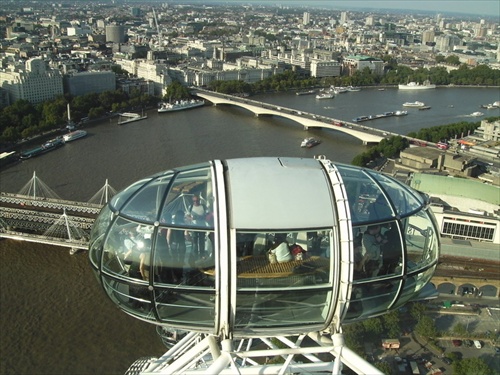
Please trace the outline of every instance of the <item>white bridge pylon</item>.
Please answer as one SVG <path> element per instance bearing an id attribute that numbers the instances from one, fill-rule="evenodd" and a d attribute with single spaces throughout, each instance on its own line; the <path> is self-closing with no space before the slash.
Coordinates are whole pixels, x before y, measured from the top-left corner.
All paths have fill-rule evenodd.
<path id="1" fill-rule="evenodd" d="M 21 189 L 18 193 L 20 195 L 24 195 L 34 199 L 42 198 L 61 199 L 52 189 L 36 176 L 36 171 L 34 171 L 33 176 Z"/>
<path id="2" fill-rule="evenodd" d="M 46 198 L 53 199 L 63 199 L 56 193 L 36 175 L 36 171 L 34 171 L 31 179 L 22 187 L 17 194 L 27 196 L 33 199 L 42 199 Z M 100 205 L 105 205 L 117 192 L 109 183 L 107 178 L 103 187 L 93 196 L 89 199 L 88 203 L 94 203 Z"/>
<path id="3" fill-rule="evenodd" d="M 118 192 L 108 183 L 108 179 L 106 179 L 105 184 L 89 201 L 89 203 L 95 203 L 100 205 L 104 205 Z"/>
<path id="4" fill-rule="evenodd" d="M 64 210 L 64 211 L 60 218 L 53 224 L 47 230 L 43 235 L 47 237 L 67 239 L 71 241 L 75 240 L 89 242 L 89 235 L 82 229 L 76 226 Z"/>

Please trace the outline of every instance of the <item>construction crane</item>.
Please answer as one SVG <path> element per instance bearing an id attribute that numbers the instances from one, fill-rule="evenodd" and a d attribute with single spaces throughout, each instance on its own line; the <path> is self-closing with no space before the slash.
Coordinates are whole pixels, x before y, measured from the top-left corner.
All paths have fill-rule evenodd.
<path id="1" fill-rule="evenodd" d="M 157 18 L 156 13 L 154 8 L 152 8 L 155 24 L 157 30 L 158 36 L 158 42 L 159 46 L 158 49 L 160 50 L 162 47 L 162 42 L 161 33 L 159 27 Z"/>

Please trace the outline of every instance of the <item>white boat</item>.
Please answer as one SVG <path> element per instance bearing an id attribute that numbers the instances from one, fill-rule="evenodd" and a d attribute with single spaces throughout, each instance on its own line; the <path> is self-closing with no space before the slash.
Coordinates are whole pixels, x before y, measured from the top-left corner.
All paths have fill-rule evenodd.
<path id="1" fill-rule="evenodd" d="M 315 146 L 321 143 L 321 141 L 316 139 L 312 137 L 307 137 L 309 138 L 305 138 L 301 143 L 301 147 L 305 147 L 310 148 Z"/>
<path id="2" fill-rule="evenodd" d="M 354 92 L 360 91 L 361 89 L 360 87 L 354 86 L 348 86 L 347 89 L 347 91 Z"/>
<path id="3" fill-rule="evenodd" d="M 335 94 L 332 92 L 324 92 L 316 95 L 316 99 L 330 99 L 334 98 Z"/>
<path id="4" fill-rule="evenodd" d="M 139 121 L 145 119 L 147 119 L 147 114 L 145 115 L 140 115 L 135 113 L 131 113 L 125 112 L 127 113 L 122 113 L 120 114 L 120 118 L 118 121 L 118 125 L 122 125 L 133 122 Z M 127 119 L 122 119 L 124 117 Z"/>
<path id="5" fill-rule="evenodd" d="M 417 108 L 420 107 L 424 107 L 425 105 L 425 103 L 420 101 L 417 101 L 413 102 L 407 102 L 403 103 L 403 106 L 406 107 L 413 107 Z"/>
<path id="6" fill-rule="evenodd" d="M 345 93 L 349 91 L 348 90 L 346 87 L 332 87 L 332 91 L 333 90 L 335 94 Z"/>
<path id="7" fill-rule="evenodd" d="M 484 115 L 484 113 L 480 112 L 474 112 L 470 114 L 470 116 L 475 117 L 479 117 Z"/>
<path id="8" fill-rule="evenodd" d="M 408 111 L 402 110 L 398 110 L 394 112 L 394 116 L 404 116 L 408 114 Z"/>
<path id="9" fill-rule="evenodd" d="M 77 130 L 73 131 L 62 136 L 65 142 L 69 142 L 86 136 L 87 134 L 88 133 L 84 130 Z"/>
<path id="10" fill-rule="evenodd" d="M 160 113 L 176 111 L 199 107 L 204 105 L 205 104 L 204 100 L 200 100 L 192 99 L 190 100 L 185 100 L 177 101 L 174 103 L 162 103 L 160 107 L 158 109 L 158 113 Z"/>
<path id="11" fill-rule="evenodd" d="M 400 84 L 399 83 L 398 88 L 402 90 L 415 90 L 432 89 L 436 88 L 436 84 L 431 84 L 429 80 L 427 80 L 423 82 L 425 83 L 409 82 L 406 84 Z"/>

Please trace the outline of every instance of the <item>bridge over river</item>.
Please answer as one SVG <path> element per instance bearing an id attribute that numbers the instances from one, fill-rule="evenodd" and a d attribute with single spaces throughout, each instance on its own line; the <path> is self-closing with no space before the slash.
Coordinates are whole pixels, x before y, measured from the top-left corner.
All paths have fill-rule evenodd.
<path id="1" fill-rule="evenodd" d="M 94 195 L 89 202 L 78 202 L 60 199 L 34 174 L 29 183 L 17 194 L 0 192 L 0 238 L 6 238 L 66 247 L 70 247 L 72 253 L 78 250 L 87 249 L 92 226 L 102 207 L 116 192 L 107 182 L 99 192 Z"/>
<path id="2" fill-rule="evenodd" d="M 257 116 L 278 116 L 292 120 L 302 125 L 305 129 L 312 128 L 325 128 L 346 133 L 361 140 L 365 144 L 373 144 L 378 143 L 388 135 L 387 132 L 355 123 L 348 122 L 337 119 L 306 112 L 262 102 L 230 95 L 216 93 L 216 92 L 196 88 L 192 90 L 192 94 L 209 101 L 215 105 L 232 105 L 240 107 L 250 111 Z M 390 133 L 390 135 L 399 135 Z"/>

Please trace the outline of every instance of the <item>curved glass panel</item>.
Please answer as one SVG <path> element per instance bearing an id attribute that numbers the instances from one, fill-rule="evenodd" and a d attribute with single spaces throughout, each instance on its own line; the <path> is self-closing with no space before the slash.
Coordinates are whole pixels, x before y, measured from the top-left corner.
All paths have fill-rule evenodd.
<path id="1" fill-rule="evenodd" d="M 147 178 L 136 182 L 120 192 L 114 196 L 111 200 L 109 204 L 112 207 L 116 208 L 117 210 L 121 210 L 122 205 L 126 202 L 128 198 L 132 195 L 145 184 L 149 181 L 151 180 L 151 178 Z"/>
<path id="2" fill-rule="evenodd" d="M 104 206 L 100 213 L 94 222 L 91 232 L 91 240 L 89 248 L 89 257 L 91 262 L 96 266 L 100 264 L 99 260 L 100 260 L 102 252 L 102 246 L 105 232 L 108 228 L 113 216 L 109 206 Z"/>
<path id="3" fill-rule="evenodd" d="M 410 276 L 406 279 L 403 287 L 403 290 L 398 300 L 397 306 L 401 306 L 416 296 L 417 293 L 429 282 L 433 275 L 436 267 L 431 267 L 431 268 L 421 273 L 417 273 Z"/>
<path id="4" fill-rule="evenodd" d="M 413 193 L 408 186 L 402 184 L 395 180 L 380 173 L 369 172 L 370 175 L 381 184 L 389 197 L 399 216 L 405 216 L 412 212 L 416 211 L 418 209 L 423 207 L 425 203 L 421 196 Z"/>
<path id="5" fill-rule="evenodd" d="M 148 289 L 147 286 L 130 283 L 126 283 L 122 281 L 118 281 L 112 278 L 103 276 L 103 286 L 109 296 L 113 302 L 121 307 L 126 311 L 133 314 L 152 321 L 156 320 L 153 312 L 152 311 L 152 306 L 150 300 L 151 293 Z"/>
<path id="6" fill-rule="evenodd" d="M 267 328 L 290 325 L 316 325 L 324 323 L 329 311 L 332 294 L 333 277 L 331 255 L 331 230 L 310 230 L 283 233 L 279 232 L 251 232 L 237 231 L 236 244 L 238 259 L 236 267 L 238 289 L 235 322 L 235 327 L 242 330 L 248 329 Z"/>
<path id="7" fill-rule="evenodd" d="M 439 241 L 439 237 L 433 222 L 426 211 L 420 211 L 402 221 L 404 226 L 405 234 L 405 238 L 408 258 L 407 263 L 408 273 L 420 269 L 429 265 L 436 261 L 438 257 Z"/>
<path id="8" fill-rule="evenodd" d="M 160 216 L 160 223 L 194 227 L 213 227 L 213 222 L 212 215 L 213 209 L 212 182 L 211 169 L 207 166 L 206 168 L 195 170 L 182 171 L 178 173 L 170 190 Z"/>
<path id="9" fill-rule="evenodd" d="M 180 327 L 186 326 L 191 328 L 196 327 L 201 328 L 214 327 L 215 323 L 215 291 L 208 292 L 183 288 L 171 289 L 173 288 L 155 288 L 155 303 L 157 311 L 162 322 Z"/>
<path id="10" fill-rule="evenodd" d="M 392 280 L 390 281 L 384 281 L 359 284 L 353 286 L 349 308 L 345 317 L 346 321 L 367 318 L 381 314 L 386 312 L 393 302 L 398 292 L 401 280 Z"/>
<path id="11" fill-rule="evenodd" d="M 353 228 L 354 242 L 354 280 L 371 278 L 383 276 L 402 275 L 403 269 L 402 265 L 403 255 L 403 244 L 402 235 L 398 221 L 393 221 L 365 226 L 358 226 Z"/>
<path id="12" fill-rule="evenodd" d="M 172 176 L 170 175 L 164 177 L 160 177 L 151 181 L 137 192 L 126 204 L 121 210 L 120 214 L 145 222 L 154 223 L 157 219 L 159 209 L 163 203 L 163 201 L 168 184 Z"/>
<path id="13" fill-rule="evenodd" d="M 103 258 L 102 269 L 107 272 L 130 277 L 146 281 L 149 279 L 149 256 L 151 249 L 151 237 L 153 230 L 153 226 L 141 225 L 126 219 L 119 217 L 109 232 L 103 247 Z"/>
<path id="14" fill-rule="evenodd" d="M 394 216 L 392 211 L 384 196 L 383 192 L 380 188 L 362 169 L 341 165 L 336 165 L 343 180 L 348 197 L 351 214 L 351 218 L 354 225 L 375 220 L 383 217 L 387 220 Z M 374 218 L 370 219 L 370 208 L 380 195 L 383 200 L 376 207 L 384 207 L 384 209 L 380 208 L 380 213 L 375 212 L 371 214 Z"/>

